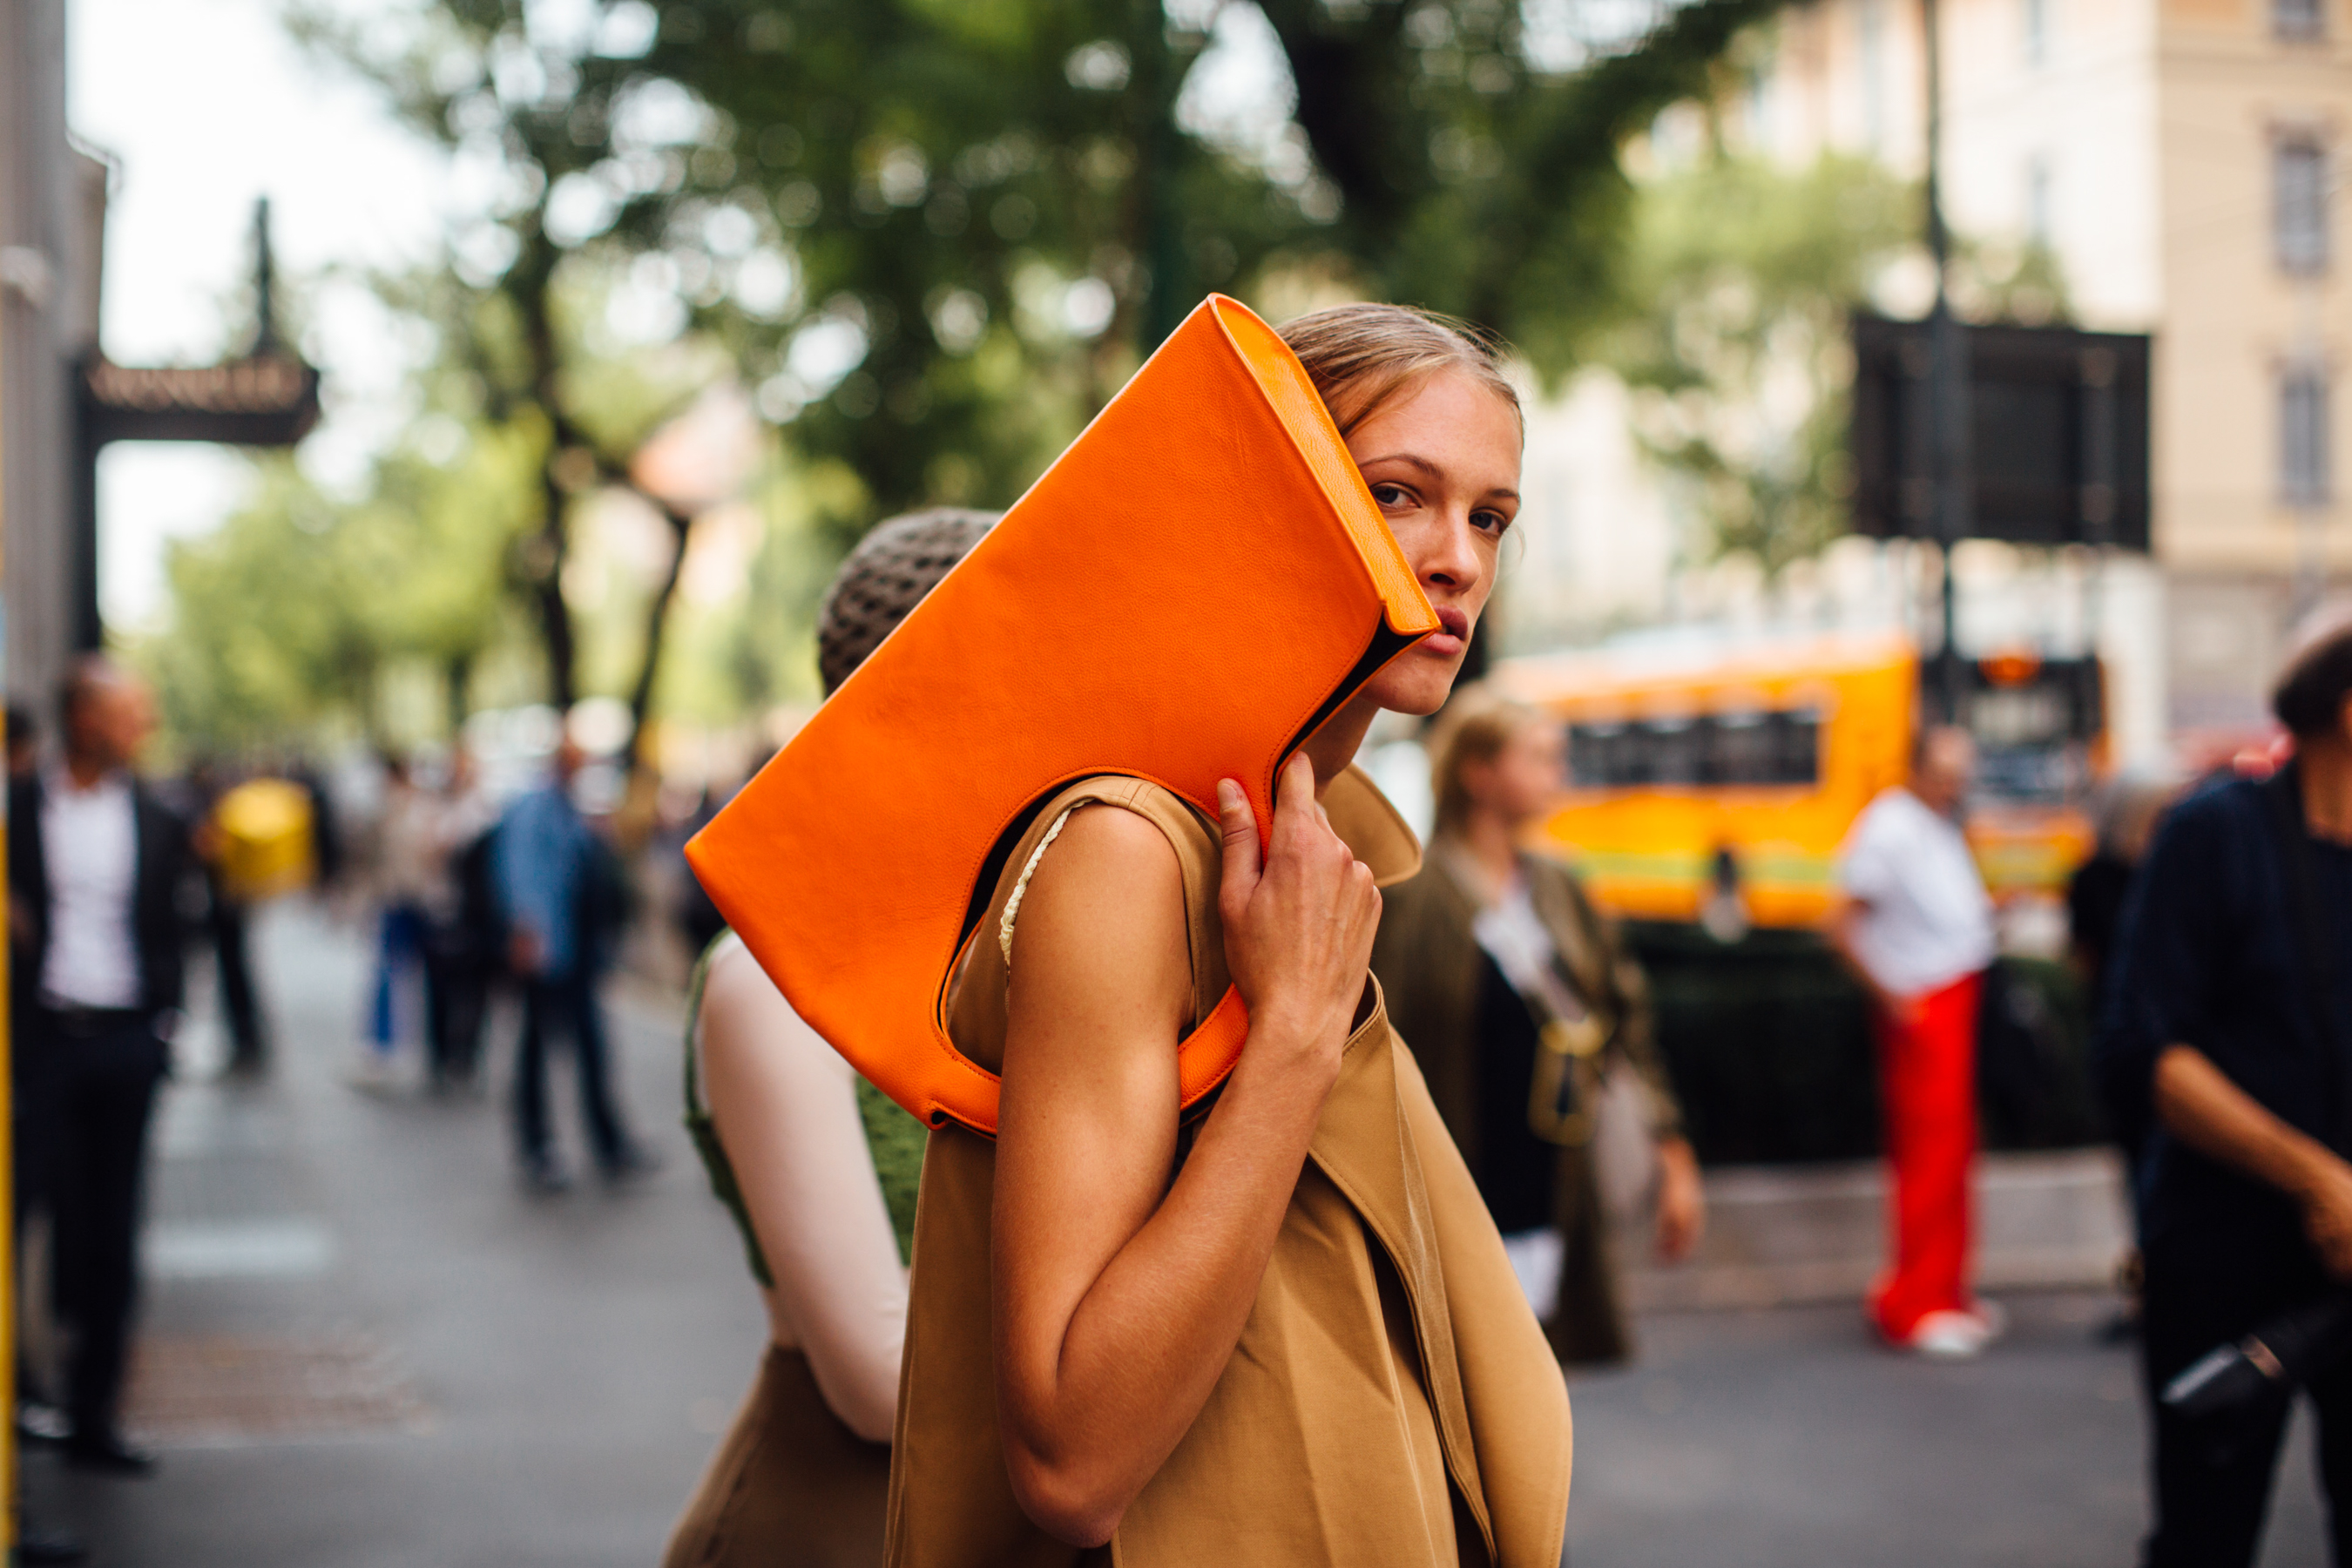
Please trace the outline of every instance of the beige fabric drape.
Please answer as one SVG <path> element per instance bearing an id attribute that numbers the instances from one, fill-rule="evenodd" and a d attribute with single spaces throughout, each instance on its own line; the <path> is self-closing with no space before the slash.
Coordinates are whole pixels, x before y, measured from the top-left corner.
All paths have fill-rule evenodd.
<path id="1" fill-rule="evenodd" d="M 868 1568 L 881 1559 L 889 1459 L 887 1447 L 860 1440 L 827 1408 L 803 1354 L 771 1344 L 753 1386 L 675 1528 L 662 1559 L 663 1568 Z"/>
<path id="2" fill-rule="evenodd" d="M 1379 1007 L 1351 1038 L 1238 1348 L 1190 1432 L 1129 1509 L 1108 1548 L 1086 1553 L 1047 1537 L 1022 1514 L 1005 1475 L 995 1415 L 989 1285 L 992 1144 L 956 1127 L 932 1134 L 917 1222 L 909 1323 L 890 1487 L 888 1562 L 908 1568 L 1114 1563 L 1137 1568 L 1216 1563 L 1399 1565 L 1497 1563 L 1507 1568 L 1553 1568 L 1560 1555 L 1570 1468 L 1570 1424 L 1564 1383 L 1411 1054 Z M 992 931 L 1020 867 L 1066 807 L 1087 800 L 1139 813 L 1167 835 L 1182 868 L 1199 1016 L 1227 986 L 1216 901 L 1221 844 L 1215 829 L 1170 792 L 1136 780 L 1109 777 L 1076 785 L 1047 806 L 1014 852 L 981 930 Z M 1363 775 L 1350 772 L 1325 793 L 1332 825 L 1385 883 L 1411 875 L 1419 856 L 1411 833 Z M 993 942 L 976 944 L 950 1004 L 950 1031 L 960 1050 L 992 1069 L 1003 1062 L 1006 971 Z"/>

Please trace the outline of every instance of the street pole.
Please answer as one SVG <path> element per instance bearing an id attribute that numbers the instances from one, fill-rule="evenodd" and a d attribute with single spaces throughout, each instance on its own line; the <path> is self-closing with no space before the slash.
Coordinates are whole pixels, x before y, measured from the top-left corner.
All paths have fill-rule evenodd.
<path id="1" fill-rule="evenodd" d="M 2296 565 L 2290 597 L 2287 630 L 2291 635 L 2326 602 L 2327 572 L 2326 500 L 2323 489 L 2305 487 L 2288 497 L 2295 510 Z M 2296 365 L 2306 368 L 2322 363 L 2326 353 L 2319 281 L 2315 276 L 2305 276 L 2296 288 L 2297 325 L 2293 353 Z"/>
<path id="2" fill-rule="evenodd" d="M 1954 565 L 1957 542 L 1967 535 L 1971 498 L 1969 493 L 1970 412 L 1965 333 L 1951 310 L 1948 295 L 1949 237 L 1942 209 L 1940 168 L 1942 138 L 1940 47 L 1937 0 L 1921 0 L 1926 81 L 1926 226 L 1936 289 L 1929 320 L 1929 477 L 1933 498 L 1933 530 L 1941 558 L 1940 626 L 1937 689 L 1941 721 L 1958 722 L 1962 708 L 1961 669 L 1957 642 L 1957 595 Z"/>

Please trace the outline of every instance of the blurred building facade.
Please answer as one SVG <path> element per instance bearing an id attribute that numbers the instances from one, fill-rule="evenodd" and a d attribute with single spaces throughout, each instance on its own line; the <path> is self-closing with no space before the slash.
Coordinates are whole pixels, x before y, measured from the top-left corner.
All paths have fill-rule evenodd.
<path id="1" fill-rule="evenodd" d="M 1944 184 L 1956 231 L 1993 244 L 2045 246 L 2057 261 L 2074 316 L 2086 327 L 2154 332 L 2154 541 L 2161 584 L 2139 626 L 2117 626 L 2127 662 L 2153 661 L 2166 727 L 2178 738 L 2262 725 L 2265 690 L 2296 611 L 2352 577 L 2352 511 L 2335 470 L 2352 444 L 2352 399 L 2341 388 L 2352 348 L 2352 289 L 2347 289 L 2339 173 L 2352 125 L 2352 4 L 2345 0 L 1941 0 L 1945 85 Z M 1790 10 L 1745 107 L 1750 136 L 1777 155 L 1801 161 L 1827 149 L 1870 154 L 1915 177 L 1924 164 L 1924 40 L 1917 0 L 1816 0 Z"/>
<path id="2" fill-rule="evenodd" d="M 74 394 L 77 363 L 97 342 L 103 223 L 110 168 L 74 145 L 66 127 L 66 0 L 0 0 L 0 541 L 5 541 L 7 690 L 38 700 L 53 689 L 74 645 L 78 584 L 95 580 L 94 543 L 71 526 L 77 487 Z"/>

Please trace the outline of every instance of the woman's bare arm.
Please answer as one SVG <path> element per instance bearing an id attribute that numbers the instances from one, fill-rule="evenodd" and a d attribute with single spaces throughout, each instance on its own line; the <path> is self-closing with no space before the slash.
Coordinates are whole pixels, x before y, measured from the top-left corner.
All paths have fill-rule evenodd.
<path id="1" fill-rule="evenodd" d="M 907 1280 L 856 1105 L 853 1069 L 798 1015 L 738 941 L 731 940 L 714 955 L 704 991 L 697 1035 L 705 1094 L 775 1284 L 772 1301 L 780 1335 L 803 1349 L 825 1403 L 854 1433 L 870 1441 L 887 1441 L 892 1434 L 907 1313 Z"/>
<path id="2" fill-rule="evenodd" d="M 1249 1042 L 1181 1171 L 1171 1184 L 1180 1103 L 1174 1048 L 1191 1007 L 1192 982 L 1179 866 L 1158 829 L 1129 813 L 1101 808 L 1075 816 L 1030 882 L 1016 929 L 994 1191 L 994 1335 L 999 1412 L 1009 1474 L 1023 1508 L 1045 1529 L 1076 1544 L 1100 1544 L 1189 1427 L 1229 1360 L 1259 1286 L 1362 994 L 1380 901 L 1370 873 L 1334 835 L 1312 799 L 1313 772 L 1302 757 L 1285 771 L 1269 852 L 1261 871 L 1255 825 L 1237 790 L 1224 790 L 1225 869 L 1221 896 L 1229 965 L 1252 1011 Z"/>

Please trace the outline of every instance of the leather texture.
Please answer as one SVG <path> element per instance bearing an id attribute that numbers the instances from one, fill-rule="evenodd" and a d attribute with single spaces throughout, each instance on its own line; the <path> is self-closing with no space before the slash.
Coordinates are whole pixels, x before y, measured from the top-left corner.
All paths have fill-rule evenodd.
<path id="1" fill-rule="evenodd" d="M 1113 773 L 1153 781 L 1212 816 L 1220 777 L 1242 781 L 1265 830 L 1278 768 L 1313 725 L 1437 622 L 1304 369 L 1274 331 L 1236 301 L 1211 295 L 1043 477 L 687 849 L 708 894 L 798 1012 L 875 1084 L 926 1122 L 994 1133 L 998 1079 L 957 1051 L 945 1028 L 945 990 L 1008 847 L 1044 801 L 1075 780 Z M 1198 1101 L 1230 1072 L 1247 1033 L 1246 1007 L 1230 989 L 1179 1049 L 1185 1103 Z"/>

